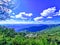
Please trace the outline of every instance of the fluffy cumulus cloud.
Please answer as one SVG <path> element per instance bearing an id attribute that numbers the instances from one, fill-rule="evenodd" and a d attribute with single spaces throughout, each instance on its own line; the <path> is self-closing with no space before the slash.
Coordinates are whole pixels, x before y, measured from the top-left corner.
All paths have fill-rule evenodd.
<path id="1" fill-rule="evenodd" d="M 52 19 L 56 16 L 58 18 L 57 16 L 60 16 L 60 9 L 57 13 L 56 11 L 56 7 L 52 7 L 44 10 L 43 11 L 41 14 L 40 12 L 40 16 L 33 19 L 36 21 L 43 20 L 43 18 L 46 19 Z"/>
<path id="2" fill-rule="evenodd" d="M 45 17 L 51 19 L 49 18 L 54 18 L 52 16 L 56 10 L 56 7 L 53 7 L 43 10 L 43 12 L 39 14 L 42 15 L 33 19 L 36 21 L 40 21 L 39 20 L 44 18 Z"/>
<path id="3" fill-rule="evenodd" d="M 43 12 L 41 12 L 39 17 L 36 17 L 32 20 L 36 21 L 40 21 L 46 19 L 51 19 L 55 17 L 53 16 L 60 16 L 60 9 L 57 13 L 56 11 L 56 7 L 53 7 L 43 10 Z M 15 18 L 16 20 L 16 18 L 25 20 L 29 19 L 28 20 L 34 15 L 32 13 L 20 12 L 20 13 L 14 16 L 11 16 L 11 18 Z"/>
<path id="4" fill-rule="evenodd" d="M 60 16 L 60 9 L 57 13 L 56 11 L 56 7 L 53 7 L 43 10 L 42 14 L 41 12 L 40 15 L 45 17 L 48 16 L 49 16 L 50 19 L 50 16 Z"/>
<path id="5" fill-rule="evenodd" d="M 21 12 L 17 15 L 13 16 L 10 17 L 12 18 L 16 18 L 27 19 L 28 16 L 29 17 L 33 16 L 32 15 L 32 13 L 29 13 Z M 27 17 L 23 17 L 26 16 L 27 16 Z"/>
<path id="6" fill-rule="evenodd" d="M 56 14 L 53 16 L 60 16 L 60 9 L 57 13 L 56 11 Z"/>
<path id="7" fill-rule="evenodd" d="M 41 13 L 39 14 L 42 16 L 49 16 L 53 14 L 56 10 L 56 7 L 52 7 L 47 9 L 46 9 Z"/>
<path id="8" fill-rule="evenodd" d="M 60 16 L 60 9 L 57 15 Z"/>
<path id="9" fill-rule="evenodd" d="M 7 20 L 0 21 L 0 24 L 57 24 L 57 23 L 60 23 L 60 22 L 57 22 L 57 21 L 52 21 L 52 19 L 56 16 L 58 18 L 58 16 L 60 16 L 60 10 L 58 12 L 56 12 L 56 7 L 52 7 L 44 10 L 44 9 L 42 13 L 41 12 L 39 17 L 35 17 L 35 18 L 32 17 L 33 15 L 32 13 L 21 12 L 19 14 L 15 15 L 15 13 L 13 13 L 14 14 L 14 16 L 11 16 L 11 19 Z M 33 18 L 34 21 L 31 20 L 27 20 L 27 21 L 25 19 L 28 19 L 29 18 L 30 19 L 31 17 Z M 23 20 L 20 20 L 20 19 L 23 19 Z M 12 12 L 10 11 L 10 13 Z M 17 19 L 19 19 L 18 21 Z M 49 19 L 48 21 L 47 19 Z M 30 18 L 29 17 L 30 17 Z M 15 20 L 16 19 L 16 20 Z M 51 20 L 50 20 L 51 19 Z M 46 20 L 46 21 L 45 21 Z"/>

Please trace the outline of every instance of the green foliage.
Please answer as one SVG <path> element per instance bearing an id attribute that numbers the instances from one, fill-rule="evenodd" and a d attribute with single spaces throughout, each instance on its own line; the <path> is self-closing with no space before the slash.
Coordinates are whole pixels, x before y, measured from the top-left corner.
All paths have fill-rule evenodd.
<path id="1" fill-rule="evenodd" d="M 40 31 L 41 32 L 31 33 L 31 32 L 29 33 L 27 32 L 25 33 L 25 32 L 19 32 L 18 33 L 14 31 L 14 29 L 7 28 L 3 26 L 0 26 L 0 45 L 60 45 L 60 26 L 57 27 L 54 27 L 50 29 L 45 29 L 46 30 Z M 33 36 L 29 37 L 30 35 L 27 34 L 33 34 Z M 28 35 L 27 38 L 26 35 Z M 34 35 L 36 35 L 35 38 Z M 36 34 L 37 34 L 37 35 Z"/>

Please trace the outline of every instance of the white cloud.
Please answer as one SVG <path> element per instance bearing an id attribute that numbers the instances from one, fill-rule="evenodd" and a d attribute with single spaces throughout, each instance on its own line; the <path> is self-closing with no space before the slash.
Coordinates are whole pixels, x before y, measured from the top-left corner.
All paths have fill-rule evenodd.
<path id="1" fill-rule="evenodd" d="M 12 11 L 13 10 L 9 9 L 8 13 L 12 13 Z"/>
<path id="2" fill-rule="evenodd" d="M 15 18 L 15 16 L 10 16 L 11 18 Z"/>
<path id="3" fill-rule="evenodd" d="M 46 18 L 50 18 L 50 19 L 54 17 L 49 16 Z"/>
<path id="4" fill-rule="evenodd" d="M 35 19 L 34 17 L 34 21 L 38 21 L 44 17 L 36 17 Z"/>
<path id="5" fill-rule="evenodd" d="M 4 2 L 8 2 L 12 0 L 3 0 Z"/>
<path id="6" fill-rule="evenodd" d="M 33 19 L 36 21 L 39 21 L 41 19 L 42 21 L 44 17 L 48 19 L 54 18 L 53 17 L 55 13 L 56 16 L 56 12 L 54 11 L 56 11 L 56 7 L 53 7 L 43 10 L 43 12 L 39 14 L 42 15 Z"/>
<path id="7" fill-rule="evenodd" d="M 10 1 L 12 0 L 7 0 Z"/>
<path id="8" fill-rule="evenodd" d="M 31 21 L 23 21 L 25 20 L 21 21 L 12 19 L 8 20 L 6 20 L 0 21 L 0 24 L 41 24 L 39 22 Z"/>
<path id="9" fill-rule="evenodd" d="M 20 12 L 19 14 L 14 17 L 19 18 L 24 18 L 23 15 L 30 17 L 32 16 L 32 13 L 30 13 Z"/>
<path id="10" fill-rule="evenodd" d="M 21 12 L 17 15 L 13 16 L 10 17 L 12 18 L 16 18 L 27 19 L 28 16 L 29 18 L 30 17 L 34 14 L 30 13 Z M 23 16 L 27 16 L 26 18 Z"/>
<path id="11" fill-rule="evenodd" d="M 60 16 L 60 10 L 57 12 L 56 12 L 55 16 Z"/>
<path id="12" fill-rule="evenodd" d="M 25 13 L 25 12 L 21 12 L 18 15 L 15 15 L 15 16 L 11 16 L 11 18 L 15 18 L 16 19 L 16 18 L 20 18 L 23 19 L 22 21 L 17 21 L 17 20 L 9 20 L 9 21 L 8 20 L 2 22 L 0 21 L 0 25 L 1 23 L 6 23 L 6 24 L 9 23 L 9 24 L 57 24 L 57 23 L 60 23 L 60 22 L 57 21 L 56 23 L 55 23 L 55 21 L 53 20 L 50 21 L 50 19 L 54 18 L 54 16 L 60 16 L 60 10 L 58 12 L 55 12 L 56 11 L 56 7 L 52 7 L 44 10 L 42 13 L 41 12 L 39 17 L 34 18 L 34 21 L 25 21 L 25 19 L 29 19 L 27 17 L 31 17 L 33 15 L 32 13 Z M 44 19 L 49 19 L 49 21 L 47 20 L 47 21 L 44 21 Z M 27 16 L 25 17 L 25 16 Z M 23 21 L 24 20 L 24 21 Z"/>
<path id="13" fill-rule="evenodd" d="M 50 20 L 44 21 L 43 20 L 39 21 L 22 21 L 11 19 L 7 20 L 0 21 L 0 24 L 60 24 L 60 22 Z"/>
<path id="14" fill-rule="evenodd" d="M 54 12 L 56 13 L 52 16 L 60 16 L 60 9 L 58 12 Z"/>
<path id="15" fill-rule="evenodd" d="M 58 12 L 54 12 L 56 11 L 56 7 L 52 7 L 44 10 L 42 11 L 44 12 L 40 13 L 41 16 L 49 18 L 52 18 L 54 16 L 60 16 L 60 9 Z M 47 17 L 47 16 L 48 16 L 49 17 Z"/>
<path id="16" fill-rule="evenodd" d="M 49 16 L 55 12 L 56 11 L 56 7 L 53 7 L 46 9 L 41 13 L 40 12 L 41 16 Z"/>
<path id="17" fill-rule="evenodd" d="M 19 14 L 14 17 L 19 18 L 21 18 L 23 14 L 24 16 L 25 14 L 25 12 L 20 12 Z"/>
<path id="18" fill-rule="evenodd" d="M 32 15 L 32 13 L 29 13 L 24 15 L 27 16 L 31 17 Z"/>
<path id="19" fill-rule="evenodd" d="M 58 16 L 60 16 L 60 11 L 59 9 Z"/>

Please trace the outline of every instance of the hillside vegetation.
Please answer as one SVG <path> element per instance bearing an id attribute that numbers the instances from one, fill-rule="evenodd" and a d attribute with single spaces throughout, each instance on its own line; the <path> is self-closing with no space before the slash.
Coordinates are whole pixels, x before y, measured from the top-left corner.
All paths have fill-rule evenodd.
<path id="1" fill-rule="evenodd" d="M 0 26 L 0 45 L 60 45 L 60 26 L 54 27 L 47 29 L 37 32 L 29 32 L 25 31 L 21 32 L 15 32 L 14 29 L 3 27 L 5 26 Z"/>

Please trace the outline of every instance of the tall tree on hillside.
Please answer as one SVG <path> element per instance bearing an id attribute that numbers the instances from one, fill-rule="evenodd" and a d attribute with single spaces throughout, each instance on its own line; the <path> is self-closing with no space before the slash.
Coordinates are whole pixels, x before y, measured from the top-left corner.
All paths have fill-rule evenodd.
<path id="1" fill-rule="evenodd" d="M 13 6 L 14 4 L 13 0 L 0 0 L 0 20 L 5 20 L 11 17 L 10 16 L 9 14 L 13 11 L 11 10 L 15 7 Z"/>

